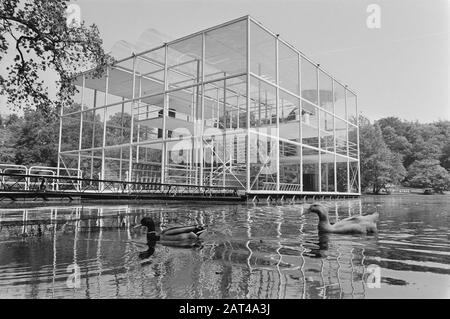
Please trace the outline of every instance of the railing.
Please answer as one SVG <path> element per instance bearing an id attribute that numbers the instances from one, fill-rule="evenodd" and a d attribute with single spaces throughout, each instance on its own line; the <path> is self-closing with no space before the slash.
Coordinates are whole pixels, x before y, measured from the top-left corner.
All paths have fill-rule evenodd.
<path id="1" fill-rule="evenodd" d="M 45 166 L 32 166 L 29 168 L 23 165 L 11 164 L 0 164 L 0 173 L 3 173 L 0 180 L 2 184 L 14 184 L 15 188 L 23 190 L 34 190 L 42 188 L 44 185 L 37 185 L 38 182 L 42 183 L 44 179 L 52 178 L 57 175 L 58 168 Z M 70 177 L 71 171 L 77 178 L 81 178 L 81 170 L 70 168 L 61 168 L 60 171 L 67 173 Z M 51 190 L 56 190 L 65 184 L 59 184 L 52 183 L 46 186 L 47 189 L 50 185 Z M 25 178 L 17 176 L 28 176 Z M 8 180 L 6 176 L 10 176 Z"/>
<path id="2" fill-rule="evenodd" d="M 280 183 L 280 191 L 301 191 L 301 185 L 299 184 L 284 183 Z M 263 182 L 263 189 L 261 190 L 274 191 L 276 190 L 276 183 L 272 182 Z"/>
<path id="3" fill-rule="evenodd" d="M 147 194 L 151 194 L 171 196 L 239 196 L 237 187 L 205 186 L 180 184 L 158 183 L 154 183 L 131 181 L 103 180 L 61 176 L 43 177 L 38 181 L 34 175 L 18 174 L 0 173 L 1 178 L 0 191 L 20 191 L 24 192 L 31 191 L 45 191 L 49 193 L 54 192 L 55 187 L 52 187 L 47 190 L 47 185 L 59 185 L 58 190 L 62 192 L 92 193 L 103 194 L 128 194 L 132 195 Z M 42 178 L 45 180 L 42 184 Z"/>
<path id="4" fill-rule="evenodd" d="M 28 169 L 27 167 L 23 165 L 9 164 L 0 164 L 0 173 L 11 174 L 15 174 L 24 175 L 28 174 Z M 26 190 L 28 189 L 28 184 L 26 179 L 21 179 L 17 181 L 17 185 L 21 185 L 22 188 Z M 5 177 L 3 175 L 1 178 L 2 185 L 5 181 Z"/>

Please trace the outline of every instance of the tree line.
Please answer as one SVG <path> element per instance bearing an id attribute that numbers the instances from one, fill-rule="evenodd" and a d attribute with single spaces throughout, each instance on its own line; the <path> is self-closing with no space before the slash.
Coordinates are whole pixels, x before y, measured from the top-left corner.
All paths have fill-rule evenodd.
<path id="1" fill-rule="evenodd" d="M 423 123 L 407 121 L 394 117 L 386 117 L 372 123 L 365 116 L 360 116 L 359 120 L 360 126 L 361 187 L 363 191 L 368 192 L 379 193 L 391 185 L 419 188 L 430 188 L 437 192 L 442 192 L 450 189 L 450 121 L 439 121 L 432 123 Z M 7 116 L 0 116 L 0 163 L 31 165 L 56 166 L 58 149 L 59 119 L 55 116 L 50 116 L 38 110 L 26 109 L 22 116 L 11 114 Z"/>
<path id="2" fill-rule="evenodd" d="M 362 190 L 377 193 L 391 185 L 398 185 L 416 188 L 428 188 L 440 193 L 450 189 L 450 121 L 439 120 L 433 123 L 423 123 L 401 120 L 396 117 L 386 117 L 372 123 L 365 116 L 360 116 L 360 136 L 361 184 Z"/>

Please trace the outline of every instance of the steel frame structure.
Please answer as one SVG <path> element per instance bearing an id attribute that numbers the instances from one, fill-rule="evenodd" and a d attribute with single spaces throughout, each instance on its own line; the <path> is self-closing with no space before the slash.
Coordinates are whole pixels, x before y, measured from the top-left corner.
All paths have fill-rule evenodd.
<path id="1" fill-rule="evenodd" d="M 80 91 L 73 106 L 61 110 L 58 165 L 58 176 L 66 168 L 75 168 L 84 172 L 83 178 L 135 182 L 238 187 L 248 194 L 287 194 L 360 195 L 359 135 L 357 97 L 355 93 L 332 76 L 294 47 L 250 16 L 245 16 L 161 45 L 118 61 L 107 67 L 104 78 L 91 80 L 90 71 L 80 74 L 77 81 Z M 295 58 L 286 59 L 281 55 L 287 53 Z M 293 83 L 289 87 L 285 85 L 287 79 Z M 107 186 L 99 182 L 99 189 Z"/>

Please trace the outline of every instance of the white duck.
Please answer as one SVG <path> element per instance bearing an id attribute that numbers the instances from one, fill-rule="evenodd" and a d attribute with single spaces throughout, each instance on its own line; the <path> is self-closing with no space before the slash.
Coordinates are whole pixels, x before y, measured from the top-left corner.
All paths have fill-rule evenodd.
<path id="1" fill-rule="evenodd" d="M 313 204 L 308 208 L 307 213 L 315 213 L 318 215 L 319 219 L 318 229 L 320 233 L 354 234 L 358 234 L 377 233 L 377 225 L 376 223 L 380 215 L 376 212 L 370 215 L 358 216 L 353 216 L 339 221 L 334 224 L 330 224 L 328 216 L 328 211 L 323 205 L 319 204 Z"/>

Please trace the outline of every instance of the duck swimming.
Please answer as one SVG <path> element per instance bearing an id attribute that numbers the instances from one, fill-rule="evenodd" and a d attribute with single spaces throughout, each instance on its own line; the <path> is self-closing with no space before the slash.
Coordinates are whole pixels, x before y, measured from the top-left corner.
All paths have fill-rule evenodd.
<path id="1" fill-rule="evenodd" d="M 155 224 L 152 218 L 148 217 L 144 217 L 141 221 L 141 226 L 147 227 L 147 242 L 150 243 L 160 242 L 161 244 L 169 246 L 188 247 L 195 246 L 200 238 L 200 235 L 207 231 L 205 228 L 197 225 L 187 226 L 172 227 L 163 231 L 157 236 L 155 229 Z"/>
<path id="2" fill-rule="evenodd" d="M 319 222 L 318 227 L 319 233 L 353 234 L 358 234 L 377 233 L 377 225 L 376 223 L 380 215 L 377 212 L 370 215 L 360 216 L 353 216 L 339 221 L 333 224 L 330 224 L 328 216 L 328 211 L 323 205 L 319 204 L 313 204 L 308 208 L 307 213 L 316 213 L 319 217 Z"/>

